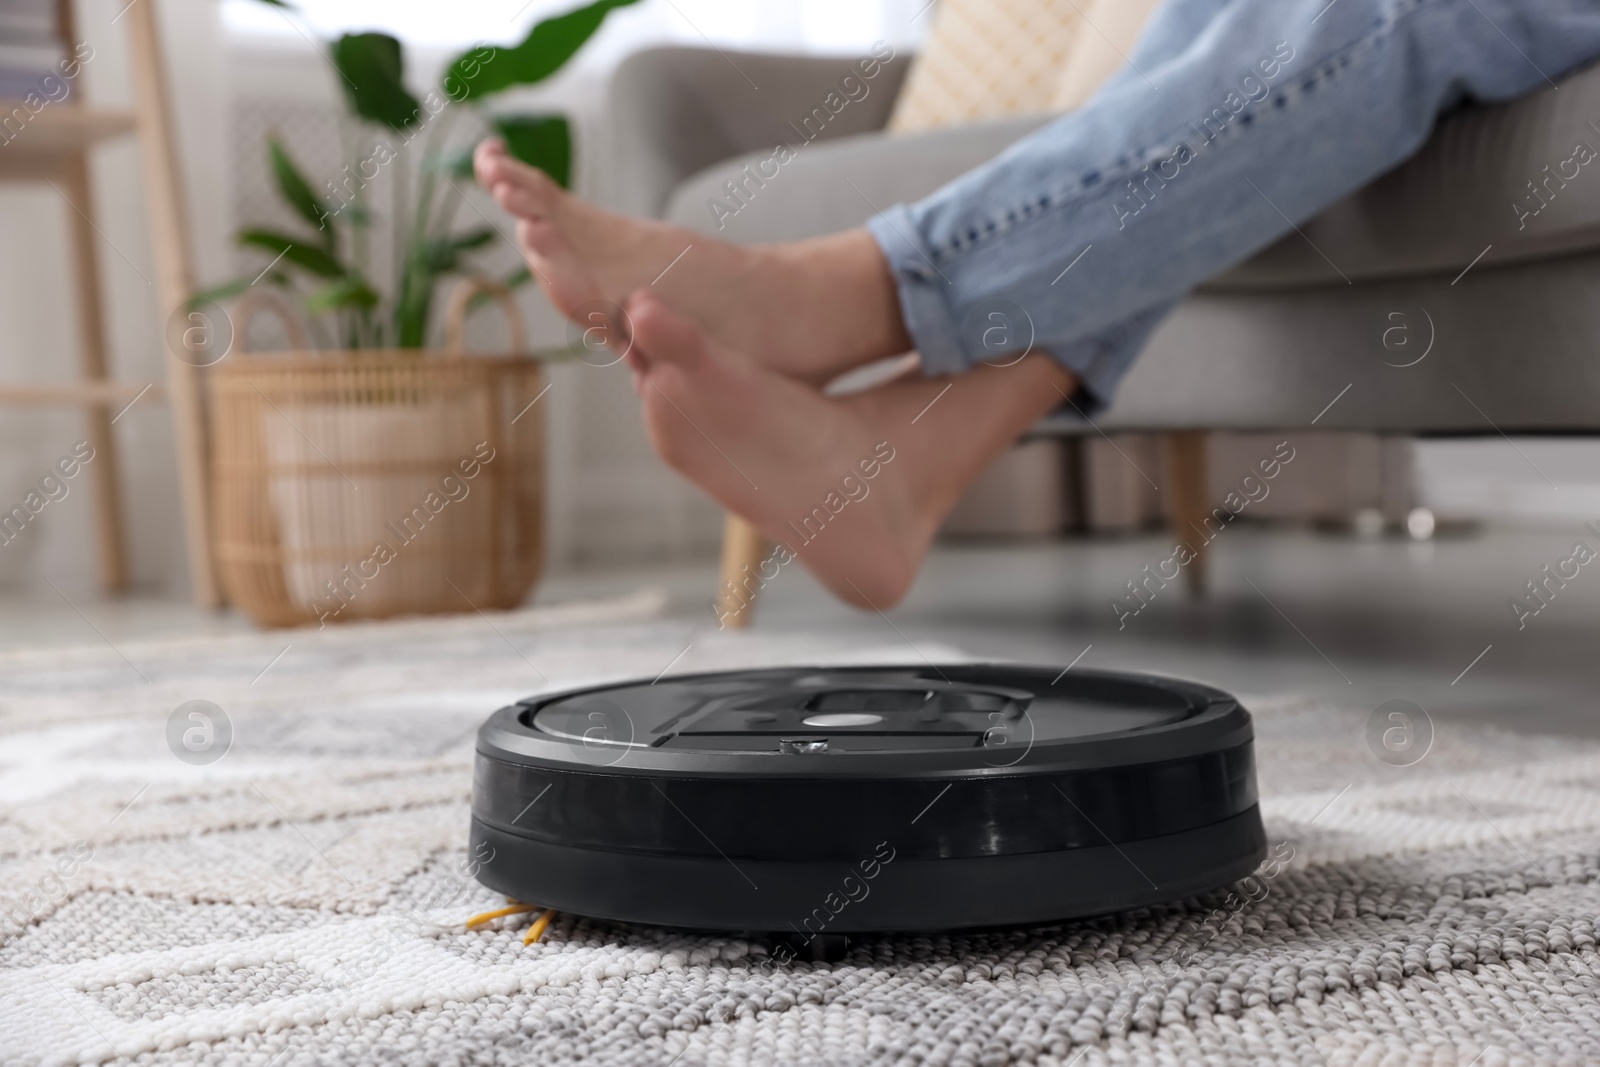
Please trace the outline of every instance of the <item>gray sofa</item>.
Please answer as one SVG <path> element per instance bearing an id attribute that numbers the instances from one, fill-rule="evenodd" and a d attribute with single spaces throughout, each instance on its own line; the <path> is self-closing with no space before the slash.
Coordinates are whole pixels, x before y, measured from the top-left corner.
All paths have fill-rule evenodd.
<path id="1" fill-rule="evenodd" d="M 1592 67 L 1511 106 L 1466 108 L 1445 118 L 1420 154 L 1265 250 L 1198 289 L 1161 326 L 1096 427 L 1102 430 L 1149 430 L 1172 434 L 1177 470 L 1204 476 L 1194 452 L 1200 431 L 1320 429 L 1412 434 L 1558 433 L 1600 431 L 1600 299 L 1600 166 L 1584 166 L 1523 229 L 1514 208 L 1583 141 L 1600 148 L 1600 67 Z M 620 67 L 612 85 L 611 114 L 631 182 L 627 207 L 738 241 L 774 241 L 831 232 L 860 224 L 878 208 L 920 198 L 1047 120 L 1044 116 L 895 136 L 881 132 L 911 57 L 895 59 L 763 188 L 720 227 L 707 205 L 742 168 L 770 156 L 775 144 L 800 140 L 792 123 L 811 113 L 855 60 L 665 48 L 638 53 Z M 1174 488 L 1174 519 L 1207 504 L 1193 482 Z M 1095 432 L 1074 416 L 1056 416 L 1040 432 Z"/>

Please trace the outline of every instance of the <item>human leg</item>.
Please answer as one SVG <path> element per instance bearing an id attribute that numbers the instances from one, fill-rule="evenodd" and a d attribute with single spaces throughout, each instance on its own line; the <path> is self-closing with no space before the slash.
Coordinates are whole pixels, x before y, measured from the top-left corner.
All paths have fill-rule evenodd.
<path id="1" fill-rule="evenodd" d="M 653 294 L 643 290 L 625 304 L 634 328 L 629 357 L 652 444 L 662 457 L 730 510 L 746 518 L 778 546 L 770 567 L 774 572 L 796 558 L 840 598 L 864 608 L 888 608 L 907 591 L 941 522 L 969 484 L 1030 425 L 1074 391 L 1077 383 L 1058 363 L 1034 353 L 1011 366 L 985 366 L 956 381 L 913 376 L 870 391 L 833 399 L 715 341 Z"/>
<path id="2" fill-rule="evenodd" d="M 1535 6 L 1500 0 L 1225 0 L 1184 47 L 1160 61 L 1128 69 L 1083 108 L 1042 129 L 918 204 L 894 208 L 868 223 L 895 272 L 902 314 L 929 374 L 957 373 L 995 355 L 985 342 L 996 314 L 1024 324 L 1033 346 L 1054 354 L 1081 378 L 1091 401 L 1107 401 L 1139 345 L 1091 343 L 1108 332 L 1125 334 L 1137 317 L 1154 317 L 1197 284 L 1291 231 L 1293 226 L 1402 161 L 1424 142 L 1439 113 L 1466 97 L 1495 102 L 1523 95 L 1600 53 L 1600 7 L 1583 0 L 1552 0 Z M 1181 38 L 1157 18 L 1151 52 L 1159 56 Z M 1072 351 L 1087 340 L 1098 365 Z M 1187 9 L 1204 15 L 1208 0 L 1185 0 Z"/>
<path id="3" fill-rule="evenodd" d="M 893 209 L 869 223 L 875 243 L 858 231 L 791 245 L 739 248 L 691 232 L 609 215 L 568 196 L 491 144 L 479 149 L 478 176 L 507 209 L 522 216 L 518 236 L 557 304 L 569 313 L 589 298 L 620 302 L 626 293 L 650 283 L 720 340 L 791 376 L 816 383 L 916 343 L 930 374 L 955 373 L 995 354 L 983 346 L 997 301 L 1016 319 L 1008 334 L 1055 354 L 1085 382 L 1091 403 L 1106 401 L 1152 325 L 1188 289 L 1281 236 L 1293 225 L 1402 160 L 1422 143 L 1438 114 L 1464 94 L 1492 102 L 1523 94 L 1600 52 L 1600 11 L 1583 0 L 1554 0 L 1521 8 L 1512 0 L 1174 0 L 1160 8 L 1125 70 L 1088 103 L 918 204 Z"/>
<path id="4" fill-rule="evenodd" d="M 758 354 L 767 365 L 800 380 L 821 384 L 854 367 L 911 349 L 899 320 L 894 282 L 871 236 L 861 229 L 783 245 L 741 246 L 666 223 L 615 215 L 569 194 L 537 170 L 508 157 L 501 141 L 484 141 L 474 155 L 478 179 L 504 209 L 518 217 L 517 239 L 543 290 L 561 312 L 573 319 L 594 300 L 618 305 L 633 291 L 651 287 L 723 344 Z"/>

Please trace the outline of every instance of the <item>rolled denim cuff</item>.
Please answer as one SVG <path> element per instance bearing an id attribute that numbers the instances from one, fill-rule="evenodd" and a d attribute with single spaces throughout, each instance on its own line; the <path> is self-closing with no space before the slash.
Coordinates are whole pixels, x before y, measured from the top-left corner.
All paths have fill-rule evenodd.
<path id="1" fill-rule="evenodd" d="M 895 280 L 904 325 L 920 356 L 924 372 L 930 376 L 962 373 L 971 368 L 972 361 L 964 351 L 959 335 L 959 326 L 949 302 L 951 286 L 934 265 L 930 249 L 923 240 L 914 217 L 907 205 L 896 205 L 866 221 L 867 228 L 879 246 Z"/>
<path id="2" fill-rule="evenodd" d="M 1046 348 L 1045 352 L 1076 376 L 1080 383 L 1080 395 L 1072 401 L 1082 414 L 1090 417 L 1109 406 L 1121 381 L 1144 348 L 1153 332 L 1174 305 L 1166 303 L 1137 314 L 1095 335 Z"/>

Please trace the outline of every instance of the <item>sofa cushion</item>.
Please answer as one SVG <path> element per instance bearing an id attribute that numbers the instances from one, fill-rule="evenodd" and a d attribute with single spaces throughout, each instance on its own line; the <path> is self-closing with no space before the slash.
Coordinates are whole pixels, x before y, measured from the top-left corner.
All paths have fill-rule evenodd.
<path id="1" fill-rule="evenodd" d="M 1077 36 L 1089 30 L 1079 9 L 1083 0 L 941 0 L 932 16 L 933 22 L 887 126 L 898 133 L 1053 110 L 1062 71 Z"/>
<path id="2" fill-rule="evenodd" d="M 759 149 L 769 153 L 777 144 L 828 139 L 882 129 L 898 97 L 912 55 L 908 52 L 874 65 L 879 54 L 847 56 L 800 56 L 667 46 L 637 51 L 619 64 L 609 89 L 604 136 L 587 145 L 581 156 L 597 162 L 584 166 L 585 192 L 615 210 L 655 216 L 662 212 L 674 188 L 690 175 L 742 153 Z"/>
<path id="3" fill-rule="evenodd" d="M 1057 81 L 1051 110 L 1060 113 L 1080 107 L 1107 81 L 1123 67 L 1133 53 L 1145 26 L 1163 0 L 1089 0 L 1084 11 L 1085 30 L 1076 34 Z"/>
<path id="4" fill-rule="evenodd" d="M 1070 411 L 1052 426 L 1071 433 L 1180 429 L 1395 432 L 1481 435 L 1600 432 L 1600 361 L 1594 358 L 1594 339 L 1600 335 L 1600 253 L 1582 253 L 1488 270 L 1476 268 L 1454 285 L 1455 272 L 1289 290 L 1203 291 L 1182 302 L 1157 330 L 1120 385 L 1111 407 L 1090 426 Z"/>
<path id="5" fill-rule="evenodd" d="M 1064 112 L 1080 106 L 1123 65 L 1160 0 L 940 0 L 926 41 L 888 124 L 890 132 L 905 133 L 996 118 Z"/>
<path id="6" fill-rule="evenodd" d="M 894 137 L 878 133 L 800 144 L 772 178 L 761 180 L 760 174 L 774 172 L 773 150 L 756 151 L 716 165 L 686 179 L 673 192 L 663 217 L 671 221 L 741 243 L 793 240 L 834 232 L 862 224 L 873 214 L 893 204 L 922 198 L 952 179 L 992 158 L 1007 146 L 1050 118 L 1034 116 L 948 128 Z"/>
<path id="7" fill-rule="evenodd" d="M 1507 105 L 1466 107 L 1443 119 L 1419 155 L 1302 225 L 1304 236 L 1293 233 L 1210 283 L 1210 288 L 1227 289 L 1344 284 L 1329 268 L 1329 260 L 1351 279 L 1459 272 L 1492 245 L 1479 268 L 1600 246 L 1600 90 L 1599 64 L 1566 78 L 1559 86 Z M 1533 182 L 1548 183 L 1547 202 L 1534 197 Z"/>

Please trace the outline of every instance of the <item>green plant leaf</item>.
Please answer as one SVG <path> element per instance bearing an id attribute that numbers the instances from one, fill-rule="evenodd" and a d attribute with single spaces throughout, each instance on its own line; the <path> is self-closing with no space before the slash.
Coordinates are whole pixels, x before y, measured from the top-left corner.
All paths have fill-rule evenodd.
<path id="1" fill-rule="evenodd" d="M 425 160 L 423 165 L 425 169 L 443 173 L 454 179 L 465 179 L 473 177 L 473 148 L 466 148 L 455 151 L 437 154 Z"/>
<path id="2" fill-rule="evenodd" d="M 324 204 L 317 196 L 280 141 L 275 136 L 268 140 L 269 159 L 280 192 L 284 199 L 304 220 L 321 231 L 323 243 L 330 253 L 334 250 L 335 231 L 326 221 L 328 213 Z"/>
<path id="3" fill-rule="evenodd" d="M 448 240 L 433 239 L 420 242 L 415 253 L 421 269 L 432 274 L 446 273 L 456 268 L 458 260 L 458 250 L 452 246 Z"/>
<path id="4" fill-rule="evenodd" d="M 513 291 L 530 282 L 532 278 L 531 272 L 527 266 L 522 266 L 512 271 L 502 280 L 502 284 Z M 491 297 L 489 293 L 480 290 L 471 297 L 468 302 L 468 310 L 473 311 L 489 301 Z"/>
<path id="5" fill-rule="evenodd" d="M 260 279 L 256 277 L 235 279 L 235 280 L 199 291 L 190 296 L 183 306 L 183 310 L 188 311 L 196 310 L 205 303 L 225 301 L 242 294 Z M 265 279 L 278 286 L 286 286 L 289 282 L 289 278 L 280 271 L 269 271 Z"/>
<path id="6" fill-rule="evenodd" d="M 512 86 L 533 84 L 543 80 L 562 67 L 595 32 L 611 10 L 632 4 L 638 0 L 599 0 L 573 11 L 536 23 L 521 43 L 511 47 L 485 46 L 459 56 L 449 67 L 441 85 L 449 99 L 461 102 L 477 99 Z"/>
<path id="7" fill-rule="evenodd" d="M 569 123 L 564 117 L 532 115 L 500 115 L 491 117 L 491 123 L 504 140 L 511 156 L 543 171 L 564 188 L 569 187 L 571 164 L 571 140 Z"/>
<path id="8" fill-rule="evenodd" d="M 387 125 L 394 130 L 403 132 L 416 121 L 421 111 L 420 103 L 405 89 L 403 57 L 400 42 L 392 36 L 380 33 L 344 34 L 331 46 L 331 59 L 341 76 L 341 83 L 350 106 L 362 118 Z"/>
<path id="9" fill-rule="evenodd" d="M 314 314 L 350 308 L 373 310 L 380 301 L 380 296 L 363 279 L 353 276 L 347 276 L 333 281 L 310 294 L 306 301 L 307 310 Z"/>
<path id="10" fill-rule="evenodd" d="M 489 243 L 495 235 L 495 231 L 489 228 L 483 228 L 450 238 L 451 243 L 457 250 L 467 250 L 481 247 Z"/>
<path id="11" fill-rule="evenodd" d="M 434 285 L 437 275 L 419 263 L 414 263 L 405 272 L 395 312 L 397 345 L 402 348 L 421 348 L 425 343 Z"/>
<path id="12" fill-rule="evenodd" d="M 259 247 L 275 253 L 281 253 L 283 259 L 312 273 L 320 276 L 332 278 L 342 277 L 347 273 L 344 267 L 332 256 L 322 249 L 299 239 L 270 230 L 250 229 L 241 232 L 238 236 L 239 243 L 248 246 Z"/>
<path id="13" fill-rule="evenodd" d="M 420 242 L 417 249 L 417 255 L 422 268 L 434 274 L 443 274 L 458 268 L 461 252 L 481 247 L 494 238 L 495 231 L 485 228 L 460 235 L 429 239 Z"/>

